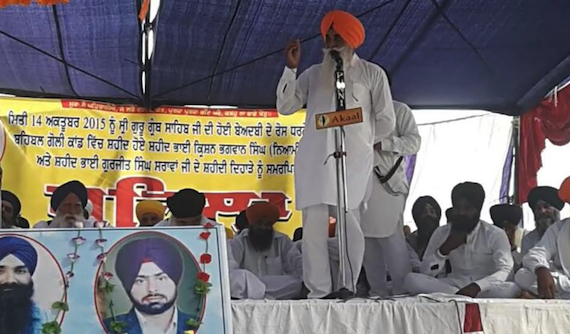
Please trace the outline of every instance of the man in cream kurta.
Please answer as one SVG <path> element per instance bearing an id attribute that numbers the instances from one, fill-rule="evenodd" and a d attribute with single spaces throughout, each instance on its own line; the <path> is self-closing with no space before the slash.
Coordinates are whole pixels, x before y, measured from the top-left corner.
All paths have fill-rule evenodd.
<path id="1" fill-rule="evenodd" d="M 303 211 L 303 259 L 304 281 L 310 292 L 308 298 L 324 298 L 332 292 L 332 283 L 327 242 L 328 236 L 329 210 L 337 205 L 337 196 L 335 158 L 330 157 L 335 151 L 335 129 L 315 130 L 315 115 L 336 110 L 334 83 L 334 62 L 330 54 L 331 49 L 338 51 L 344 60 L 346 109 L 362 107 L 363 123 L 345 126 L 347 159 L 348 210 L 346 228 L 347 242 L 346 266 L 347 288 L 351 290 L 359 275 L 364 255 L 364 238 L 360 225 L 360 214 L 371 191 L 374 143 L 391 133 L 395 124 L 395 119 L 391 94 L 385 73 L 380 67 L 359 58 L 353 51 L 364 41 L 364 27 L 354 16 L 342 11 L 333 11 L 325 16 L 320 29 L 326 45 L 323 63 L 312 66 L 297 77 L 297 69 L 300 58 L 300 41 L 289 42 L 286 49 L 287 64 L 277 88 L 277 110 L 284 115 L 290 115 L 307 106 L 305 128 L 295 159 L 296 208 Z"/>
<path id="2" fill-rule="evenodd" d="M 403 103 L 394 101 L 396 124 L 394 131 L 387 137 L 376 143 L 375 148 L 374 163 L 375 175 L 373 179 L 373 187 L 371 196 L 367 204 L 367 209 L 363 214 L 361 224 L 365 239 L 364 267 L 370 288 L 370 294 L 374 296 L 384 296 L 388 294 L 386 267 L 392 279 L 392 294 L 402 294 L 406 292 L 403 286 L 404 279 L 411 269 L 405 238 L 403 232 L 403 212 L 409 188 L 405 173 L 405 165 L 403 161 L 396 167 L 398 159 L 407 155 L 413 155 L 419 151 L 421 143 L 421 138 L 411 109 Z M 394 174 L 388 179 L 388 175 L 393 168 L 396 168 Z M 384 178 L 382 183 L 380 177 Z"/>
<path id="3" fill-rule="evenodd" d="M 570 229 L 569 218 L 556 223 L 547 229 L 545 234 L 535 247 L 530 250 L 523 258 L 523 264 L 524 268 L 520 269 L 515 276 L 515 281 L 523 290 L 527 291 L 540 298 L 549 299 L 557 298 L 562 299 L 570 299 Z"/>
<path id="4" fill-rule="evenodd" d="M 480 220 L 480 214 L 485 198 L 485 194 L 481 184 L 466 182 L 458 185 L 452 190 L 453 216 L 452 223 L 438 228 L 431 237 L 422 262 L 422 274 L 410 273 L 406 278 L 405 286 L 411 294 L 432 293 L 442 293 L 463 295 L 475 298 L 514 298 L 521 292 L 515 282 L 505 282 L 513 268 L 513 260 L 511 255 L 510 244 L 504 231 L 490 224 Z M 450 262 L 452 270 L 446 278 L 434 278 L 445 269 L 445 260 Z"/>

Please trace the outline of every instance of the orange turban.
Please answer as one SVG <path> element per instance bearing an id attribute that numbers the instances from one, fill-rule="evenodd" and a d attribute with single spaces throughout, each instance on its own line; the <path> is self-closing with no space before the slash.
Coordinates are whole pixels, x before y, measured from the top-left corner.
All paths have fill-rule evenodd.
<path id="1" fill-rule="evenodd" d="M 139 221 L 140 221 L 145 214 L 150 213 L 155 214 L 162 219 L 164 218 L 165 208 L 161 202 L 153 200 L 145 200 L 138 203 L 136 207 L 136 215 Z"/>
<path id="2" fill-rule="evenodd" d="M 247 208 L 246 212 L 246 216 L 248 221 L 251 226 L 260 224 L 265 217 L 270 223 L 274 224 L 278 221 L 280 217 L 280 213 L 279 209 L 276 205 L 266 202 L 259 202 Z"/>
<path id="3" fill-rule="evenodd" d="M 321 33 L 324 40 L 328 31 L 331 27 L 341 36 L 348 46 L 354 49 L 358 48 L 365 41 L 365 30 L 361 22 L 353 15 L 344 11 L 334 10 L 325 15 L 321 23 Z"/>
<path id="4" fill-rule="evenodd" d="M 565 179 L 560 187 L 559 192 L 559 196 L 561 200 L 567 203 L 570 203 L 570 177 L 569 177 Z"/>

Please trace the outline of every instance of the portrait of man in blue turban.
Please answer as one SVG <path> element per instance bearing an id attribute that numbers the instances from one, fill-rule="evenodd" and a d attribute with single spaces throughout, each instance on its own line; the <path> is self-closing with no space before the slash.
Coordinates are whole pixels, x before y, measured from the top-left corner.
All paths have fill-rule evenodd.
<path id="1" fill-rule="evenodd" d="M 190 329 L 186 322 L 192 317 L 177 306 L 179 295 L 179 286 L 183 278 L 184 268 L 184 261 L 181 253 L 174 243 L 161 237 L 150 236 L 145 238 L 129 241 L 120 247 L 117 253 L 114 267 L 116 276 L 120 282 L 130 300 L 132 307 L 128 313 L 116 315 L 115 318 L 109 317 L 104 320 L 105 326 L 110 333 L 110 325 L 112 321 L 126 323 L 125 333 L 134 334 L 152 333 L 181 334 Z"/>
<path id="2" fill-rule="evenodd" d="M 23 334 L 41 334 L 42 330 L 42 325 L 45 320 L 45 313 L 33 302 L 34 287 L 33 276 L 38 264 L 38 255 L 36 250 L 26 239 L 15 236 L 8 236 L 0 238 L 0 333 Z"/>

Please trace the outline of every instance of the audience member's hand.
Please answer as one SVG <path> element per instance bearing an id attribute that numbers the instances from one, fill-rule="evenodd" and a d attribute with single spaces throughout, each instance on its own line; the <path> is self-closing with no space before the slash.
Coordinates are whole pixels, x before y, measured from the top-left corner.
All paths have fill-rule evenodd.
<path id="1" fill-rule="evenodd" d="M 553 277 L 548 268 L 542 267 L 536 270 L 539 297 L 543 299 L 552 299 L 555 297 L 556 289 Z"/>
<path id="2" fill-rule="evenodd" d="M 481 292 L 481 288 L 475 283 L 471 283 L 458 291 L 456 294 L 458 295 L 462 295 L 467 296 L 473 298 L 477 297 L 477 295 Z"/>
<path id="3" fill-rule="evenodd" d="M 446 240 L 440 248 L 440 253 L 445 256 L 446 256 L 453 250 L 457 248 L 466 243 L 467 238 L 467 234 L 458 232 L 452 230 Z"/>

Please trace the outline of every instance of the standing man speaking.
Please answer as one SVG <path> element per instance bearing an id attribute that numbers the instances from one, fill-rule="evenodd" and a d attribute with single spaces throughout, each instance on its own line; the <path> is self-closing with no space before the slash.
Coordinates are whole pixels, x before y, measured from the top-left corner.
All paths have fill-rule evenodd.
<path id="1" fill-rule="evenodd" d="M 306 106 L 305 128 L 295 160 L 296 209 L 303 211 L 303 260 L 304 282 L 310 292 L 309 298 L 335 297 L 332 284 L 327 243 L 328 237 L 329 212 L 336 212 L 337 196 L 335 160 L 331 155 L 335 152 L 335 129 L 316 130 L 315 115 L 336 110 L 335 81 L 334 75 L 336 64 L 330 51 L 338 52 L 344 63 L 346 108 L 362 108 L 363 123 L 345 126 L 348 209 L 346 224 L 347 254 L 340 254 L 346 258 L 345 272 L 347 280 L 345 288 L 351 290 L 360 273 L 364 254 L 364 237 L 360 225 L 360 217 L 372 188 L 373 144 L 392 132 L 395 126 L 395 117 L 392 99 L 386 75 L 379 66 L 361 59 L 355 54 L 355 50 L 364 42 L 365 32 L 362 23 L 354 16 L 346 12 L 336 10 L 326 14 L 321 23 L 321 33 L 325 44 L 323 60 L 320 64 L 313 65 L 297 77 L 297 70 L 301 56 L 300 40 L 289 42 L 286 47 L 286 66 L 277 88 L 277 110 L 284 115 L 291 115 Z"/>

